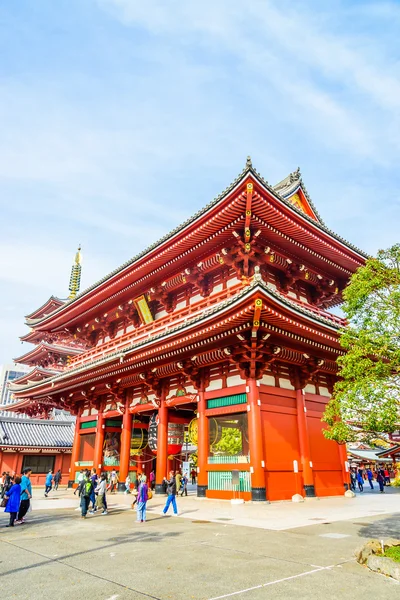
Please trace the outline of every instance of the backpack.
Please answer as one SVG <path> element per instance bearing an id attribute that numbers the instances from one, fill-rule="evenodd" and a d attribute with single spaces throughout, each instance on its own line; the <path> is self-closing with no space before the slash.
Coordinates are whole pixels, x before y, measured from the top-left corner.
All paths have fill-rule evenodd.
<path id="1" fill-rule="evenodd" d="M 85 497 L 90 497 L 92 491 L 93 485 L 91 481 L 89 480 L 85 480 L 83 483 L 82 491 L 82 495 Z"/>

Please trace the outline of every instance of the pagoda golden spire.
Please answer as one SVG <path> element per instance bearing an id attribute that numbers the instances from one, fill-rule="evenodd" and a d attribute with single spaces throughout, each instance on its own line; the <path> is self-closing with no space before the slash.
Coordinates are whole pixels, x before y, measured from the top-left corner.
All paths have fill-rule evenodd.
<path id="1" fill-rule="evenodd" d="M 70 294 L 69 295 L 69 299 L 75 298 L 80 288 L 81 267 L 82 259 L 81 250 L 81 246 L 79 245 L 78 249 L 75 255 L 73 266 L 72 265 L 69 287 Z"/>

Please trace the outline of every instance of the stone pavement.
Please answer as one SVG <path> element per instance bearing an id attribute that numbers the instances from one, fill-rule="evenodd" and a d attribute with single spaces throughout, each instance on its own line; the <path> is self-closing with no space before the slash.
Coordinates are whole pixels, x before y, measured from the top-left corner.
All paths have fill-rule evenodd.
<path id="1" fill-rule="evenodd" d="M 232 506 L 227 502 L 199 500 L 193 497 L 178 499 L 182 518 L 163 517 L 159 514 L 163 499 L 156 498 L 149 502 L 148 521 L 144 524 L 135 524 L 135 513 L 129 510 L 130 497 L 122 495 L 109 496 L 110 512 L 107 516 L 95 515 L 83 521 L 76 510 L 78 499 L 64 490 L 44 499 L 36 498 L 34 511 L 28 515 L 29 523 L 10 530 L 4 527 L 8 516 L 0 512 L 0 596 L 8 600 L 41 600 L 45 597 L 80 600 L 84 598 L 111 600 L 221 600 L 227 598 L 250 600 L 324 598 L 335 600 L 347 595 L 356 600 L 400 598 L 400 586 L 396 582 L 371 572 L 354 562 L 353 551 L 364 539 L 371 537 L 400 536 L 399 513 L 400 495 L 392 491 L 384 495 L 367 494 L 345 502 L 341 497 L 308 501 L 300 505 L 281 503 L 258 505 Z"/>

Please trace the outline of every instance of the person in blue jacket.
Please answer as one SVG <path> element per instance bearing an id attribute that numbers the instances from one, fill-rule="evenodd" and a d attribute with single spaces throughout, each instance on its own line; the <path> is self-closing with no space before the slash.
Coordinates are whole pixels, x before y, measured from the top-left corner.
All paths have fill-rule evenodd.
<path id="1" fill-rule="evenodd" d="M 53 474 L 52 470 L 50 470 L 47 475 L 46 477 L 45 484 L 45 494 L 44 492 L 45 497 L 47 497 L 52 488 Z"/>
<path id="2" fill-rule="evenodd" d="M 11 488 L 6 492 L 5 498 L 7 499 L 7 503 L 4 511 L 10 513 L 10 518 L 8 527 L 14 527 L 14 521 L 16 520 L 17 514 L 19 510 L 20 505 L 21 489 L 20 482 L 21 484 L 21 478 L 17 476 L 14 481 L 14 483 Z"/>

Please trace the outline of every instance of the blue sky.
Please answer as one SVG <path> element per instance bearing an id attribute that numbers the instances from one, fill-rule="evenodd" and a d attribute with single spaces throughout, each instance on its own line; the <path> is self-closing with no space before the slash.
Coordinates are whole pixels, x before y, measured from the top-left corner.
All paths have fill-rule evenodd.
<path id="1" fill-rule="evenodd" d="M 163 235 L 214 198 L 238 175 L 249 153 L 255 166 L 270 183 L 277 182 L 300 165 L 306 186 L 320 214 L 330 228 L 370 253 L 399 241 L 400 86 L 399 2 L 335 1 L 204 0 L 197 2 L 154 0 L 20 0 L 16 2 L 0 2 L 0 201 L 3 227 L 0 239 L 0 364 L 29 349 L 17 339 L 27 331 L 22 319 L 51 295 L 66 296 L 72 259 L 78 243 L 82 244 L 84 257 L 82 287 L 89 285 Z"/>

